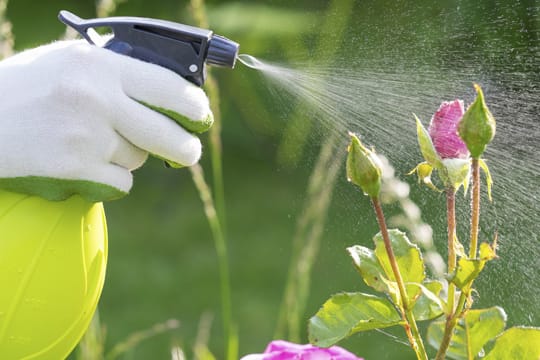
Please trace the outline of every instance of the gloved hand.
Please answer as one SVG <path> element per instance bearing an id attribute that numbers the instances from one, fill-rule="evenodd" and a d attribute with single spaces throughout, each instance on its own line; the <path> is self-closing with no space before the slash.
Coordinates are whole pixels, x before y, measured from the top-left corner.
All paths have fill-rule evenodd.
<path id="1" fill-rule="evenodd" d="M 49 200 L 63 200 L 74 194 L 79 194 L 90 201 L 100 201 L 118 198 L 127 194 L 132 185 L 132 171 L 144 163 L 149 153 L 180 166 L 188 166 L 197 162 L 201 153 L 201 143 L 193 133 L 207 130 L 213 121 L 207 98 L 203 91 L 170 70 L 79 41 L 60 41 L 20 53 L 0 63 L 0 187 L 12 191 L 40 196 Z"/>

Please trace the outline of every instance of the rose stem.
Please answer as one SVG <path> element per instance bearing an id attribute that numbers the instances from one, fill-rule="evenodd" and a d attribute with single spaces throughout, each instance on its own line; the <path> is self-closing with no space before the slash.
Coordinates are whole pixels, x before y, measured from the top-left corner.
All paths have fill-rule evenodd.
<path id="1" fill-rule="evenodd" d="M 479 228 L 480 206 L 480 185 L 479 162 L 478 158 L 473 158 L 472 163 L 472 188 L 471 211 L 470 249 L 469 258 L 475 259 L 477 254 L 478 232 Z M 449 346 L 453 330 L 457 322 L 457 319 L 462 315 L 466 302 L 467 297 L 469 296 L 469 292 L 462 291 L 456 308 L 454 313 L 450 312 L 450 317 L 447 317 L 447 320 L 442 342 L 436 357 L 436 360 L 442 360 L 445 358 L 446 352 Z M 454 284 L 449 284 L 449 304 L 450 302 L 450 287 Z M 450 260 L 449 263 L 449 273 L 451 273 L 450 268 Z"/>
<path id="2" fill-rule="evenodd" d="M 421 337 L 412 311 L 409 307 L 409 301 L 404 284 L 392 247 L 383 211 L 379 199 L 376 197 L 371 197 L 372 203 L 382 235 L 385 247 L 400 293 L 401 300 L 406 323 L 404 327 L 412 347 L 415 352 L 418 359 L 427 360 L 428 358 L 423 342 Z"/>
<path id="3" fill-rule="evenodd" d="M 477 252 L 478 236 L 479 227 L 480 207 L 480 184 L 479 163 L 479 159 L 473 157 L 472 164 L 472 182 L 471 217 L 470 244 L 469 258 L 476 259 Z"/>

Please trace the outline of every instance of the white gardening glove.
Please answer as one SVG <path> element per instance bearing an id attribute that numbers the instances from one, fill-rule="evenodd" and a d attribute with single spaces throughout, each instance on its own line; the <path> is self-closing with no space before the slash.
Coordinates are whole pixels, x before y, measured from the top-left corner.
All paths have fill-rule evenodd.
<path id="1" fill-rule="evenodd" d="M 180 166 L 188 166 L 197 162 L 201 154 L 201 143 L 193 133 L 207 130 L 213 121 L 207 98 L 203 91 L 170 70 L 79 41 L 63 41 L 26 51 L 0 62 L 0 187 L 12 191 L 38 195 L 50 200 L 61 200 L 78 193 L 90 201 L 100 201 L 118 198 L 128 193 L 132 185 L 132 171 L 144 163 L 149 153 Z"/>

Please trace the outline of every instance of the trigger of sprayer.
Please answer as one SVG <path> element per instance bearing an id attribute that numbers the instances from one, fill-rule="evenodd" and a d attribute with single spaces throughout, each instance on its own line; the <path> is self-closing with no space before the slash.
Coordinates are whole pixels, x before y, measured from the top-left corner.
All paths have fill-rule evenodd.
<path id="1" fill-rule="evenodd" d="M 168 68 L 188 80 L 199 86 L 203 85 L 205 78 L 205 64 L 233 68 L 238 55 L 239 44 L 222 36 L 215 35 L 212 31 L 163 20 L 138 17 L 115 17 L 91 19 L 82 19 L 69 11 L 61 10 L 58 16 L 60 21 L 73 28 L 91 44 L 96 44 L 90 33 L 96 28 L 107 28 L 111 30 L 113 36 L 103 47 L 119 53 Z"/>

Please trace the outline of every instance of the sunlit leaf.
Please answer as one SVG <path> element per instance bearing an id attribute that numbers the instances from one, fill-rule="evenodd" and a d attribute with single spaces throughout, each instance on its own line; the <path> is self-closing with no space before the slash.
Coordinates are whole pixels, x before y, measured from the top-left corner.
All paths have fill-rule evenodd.
<path id="1" fill-rule="evenodd" d="M 451 280 L 457 287 L 463 290 L 467 290 L 469 286 L 476 278 L 482 270 L 485 265 L 486 260 L 474 260 L 463 258 L 459 259 L 457 269 L 455 275 Z"/>
<path id="2" fill-rule="evenodd" d="M 402 319 L 398 314 L 395 308 L 388 300 L 372 295 L 361 293 L 341 293 L 333 296 L 325 302 L 322 308 L 309 320 L 308 329 L 310 342 L 315 345 L 325 347 L 330 346 L 347 337 L 357 332 L 388 327 L 400 324 Z"/>
<path id="3" fill-rule="evenodd" d="M 347 250 L 352 258 L 355 266 L 366 284 L 378 291 L 387 293 L 388 294 L 394 292 L 393 287 L 389 286 L 388 278 L 374 253 L 374 251 L 366 247 L 357 245 L 348 248 Z"/>
<path id="4" fill-rule="evenodd" d="M 536 360 L 540 359 L 540 328 L 528 327 L 512 327 L 501 334 L 496 340 L 493 349 L 489 352 L 485 358 L 485 360 L 490 360 L 527 359 Z"/>
<path id="5" fill-rule="evenodd" d="M 440 316 L 444 311 L 445 305 L 439 295 L 443 287 L 442 281 L 426 281 L 423 285 L 417 284 L 420 286 L 421 292 L 414 304 L 413 311 L 414 316 L 417 321 L 429 320 Z"/>
<path id="6" fill-rule="evenodd" d="M 425 275 L 425 268 L 421 253 L 418 246 L 410 242 L 405 233 L 395 229 L 391 229 L 388 231 L 392 249 L 395 257 L 403 280 L 405 284 L 410 283 L 420 284 L 424 281 Z M 376 245 L 375 251 L 375 255 L 389 280 L 395 282 L 396 280 L 386 249 L 383 238 L 380 232 L 373 238 Z M 408 297 L 413 299 L 420 294 L 421 289 L 417 286 L 406 286 Z"/>
<path id="7" fill-rule="evenodd" d="M 478 276 L 485 266 L 486 262 L 496 258 L 496 253 L 494 248 L 487 243 L 484 242 L 480 244 L 480 259 L 469 259 L 463 257 L 459 259 L 457 268 L 454 276 L 451 280 L 457 287 L 463 290 L 467 290 L 470 285 Z"/>
<path id="8" fill-rule="evenodd" d="M 483 352 L 483 347 L 503 331 L 506 323 L 506 315 L 503 309 L 499 307 L 492 307 L 492 308 L 476 310 L 470 310 L 465 314 L 464 318 L 460 319 L 454 330 L 447 355 L 450 358 L 458 360 L 471 360 L 477 358 L 478 355 Z M 445 321 L 437 321 L 430 324 L 428 331 L 428 342 L 434 347 L 438 349 L 441 343 L 444 333 L 445 325 Z M 526 359 L 522 358 L 509 357 L 505 359 Z"/>
<path id="9" fill-rule="evenodd" d="M 486 261 L 491 260 L 497 257 L 496 252 L 496 238 L 494 241 L 494 246 L 492 246 L 485 242 L 481 243 L 479 251 L 480 259 Z"/>

